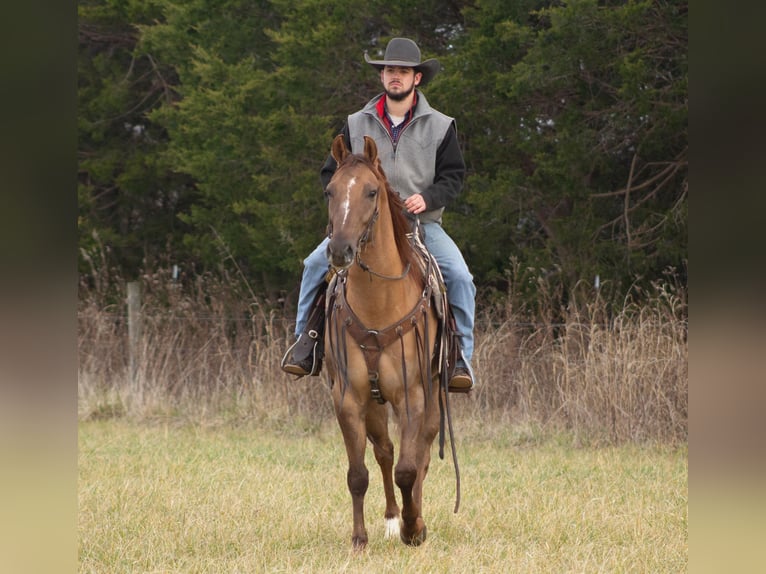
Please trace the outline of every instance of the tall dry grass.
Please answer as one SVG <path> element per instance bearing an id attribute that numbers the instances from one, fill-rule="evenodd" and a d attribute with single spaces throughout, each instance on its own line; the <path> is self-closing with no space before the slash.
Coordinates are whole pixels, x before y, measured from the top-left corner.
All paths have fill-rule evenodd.
<path id="1" fill-rule="evenodd" d="M 489 432 L 487 422 L 553 431 L 568 430 L 581 443 L 613 444 L 623 442 L 681 442 L 687 439 L 688 394 L 685 290 L 672 281 L 655 285 L 654 292 L 641 294 L 642 305 L 627 299 L 617 311 L 596 292 L 587 303 L 562 306 L 540 281 L 540 304 L 533 313 L 517 305 L 513 295 L 498 303 L 483 306 L 478 314 L 474 365 L 479 385 L 469 398 L 458 396 L 452 400 L 464 425 L 474 424 L 478 432 Z M 142 277 L 142 331 L 131 367 L 124 282 L 111 281 L 109 295 L 99 286 L 81 289 L 79 312 L 79 413 L 81 420 L 122 416 L 136 419 L 179 418 L 299 425 L 318 427 L 333 416 L 324 377 L 295 380 L 278 369 L 282 354 L 293 338 L 293 313 L 257 299 L 236 280 L 197 276 L 181 288 L 165 271 Z"/>
<path id="2" fill-rule="evenodd" d="M 544 307 L 534 316 L 514 313 L 509 301 L 504 308 L 488 310 L 482 319 L 483 328 L 478 331 L 475 364 L 484 385 L 477 390 L 477 410 L 500 411 L 517 420 L 530 421 L 546 427 L 571 430 L 578 441 L 603 443 L 686 440 L 688 419 L 687 308 L 684 291 L 673 282 L 656 284 L 652 293 L 645 294 L 641 304 L 626 299 L 617 311 L 596 292 L 589 302 L 580 306 L 573 302 L 563 308 Z M 545 285 L 540 282 L 540 292 L 545 293 Z"/>

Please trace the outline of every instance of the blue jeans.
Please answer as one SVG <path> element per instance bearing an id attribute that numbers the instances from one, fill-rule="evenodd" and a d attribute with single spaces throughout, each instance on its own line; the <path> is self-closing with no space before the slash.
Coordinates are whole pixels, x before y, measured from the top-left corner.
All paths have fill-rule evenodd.
<path id="1" fill-rule="evenodd" d="M 466 366 L 473 374 L 470 363 L 474 349 L 475 289 L 472 276 L 464 259 L 456 244 L 438 223 L 421 223 L 425 236 L 425 244 L 438 263 L 446 285 L 448 300 L 453 312 L 462 349 L 463 361 L 458 360 L 458 366 Z M 297 338 L 305 327 L 313 303 L 328 270 L 328 262 L 326 256 L 326 249 L 329 239 L 325 238 L 305 260 L 299 296 L 295 330 Z"/>

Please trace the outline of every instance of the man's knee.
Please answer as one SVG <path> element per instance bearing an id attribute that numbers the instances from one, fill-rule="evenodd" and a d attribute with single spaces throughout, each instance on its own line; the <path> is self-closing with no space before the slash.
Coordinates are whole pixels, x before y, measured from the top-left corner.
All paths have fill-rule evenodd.
<path id="1" fill-rule="evenodd" d="M 451 288 L 466 292 L 475 293 L 475 286 L 473 281 L 473 277 L 466 265 L 457 265 L 446 273 L 444 273 L 444 277 L 448 290 Z"/>
<path id="2" fill-rule="evenodd" d="M 326 268 L 328 264 L 327 260 L 324 254 L 319 254 L 316 252 L 312 252 L 309 256 L 304 259 L 303 264 L 305 268 L 317 268 L 321 267 Z"/>
<path id="3" fill-rule="evenodd" d="M 325 238 L 303 261 L 304 267 L 319 267 L 321 266 L 326 267 L 328 264 L 326 253 L 327 239 Z"/>

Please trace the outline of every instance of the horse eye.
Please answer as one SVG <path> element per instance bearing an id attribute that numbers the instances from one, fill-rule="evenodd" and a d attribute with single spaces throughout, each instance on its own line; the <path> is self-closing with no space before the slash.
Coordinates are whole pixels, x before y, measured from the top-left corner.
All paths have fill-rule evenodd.
<path id="1" fill-rule="evenodd" d="M 377 189 L 373 189 L 368 192 L 368 197 L 373 198 L 377 195 L 378 191 Z"/>
<path id="2" fill-rule="evenodd" d="M 324 195 L 325 200 L 329 200 L 332 196 L 332 194 L 330 190 L 325 188 Z"/>

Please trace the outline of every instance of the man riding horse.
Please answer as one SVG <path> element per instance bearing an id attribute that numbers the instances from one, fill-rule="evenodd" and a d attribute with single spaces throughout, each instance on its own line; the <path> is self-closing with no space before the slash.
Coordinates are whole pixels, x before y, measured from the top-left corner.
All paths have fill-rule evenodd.
<path id="1" fill-rule="evenodd" d="M 475 384 L 471 365 L 476 291 L 472 276 L 458 247 L 442 227 L 442 214 L 446 205 L 457 197 L 463 186 L 465 165 L 458 141 L 455 120 L 431 107 L 419 88 L 426 85 L 438 73 L 439 65 L 436 59 L 421 60 L 420 50 L 413 40 L 394 37 L 387 46 L 383 60 L 372 60 L 365 54 L 365 61 L 378 70 L 384 92 L 376 96 L 361 110 L 349 116 L 341 132 L 347 147 L 354 153 L 363 153 L 365 135 L 373 138 L 379 151 L 379 159 L 391 185 L 404 201 L 404 206 L 411 217 L 419 219 L 426 246 L 436 260 L 443 276 L 461 350 L 450 376 L 449 391 L 469 392 Z M 282 361 L 282 370 L 299 376 L 318 375 L 321 368 L 323 352 L 323 328 L 313 323 L 324 318 L 323 304 L 316 302 L 325 291 L 328 266 L 326 251 L 329 239 L 325 238 L 305 260 L 297 312 L 295 332 L 297 340 L 288 350 Z M 320 178 L 324 189 L 337 169 L 337 161 L 330 155 L 321 169 Z"/>

